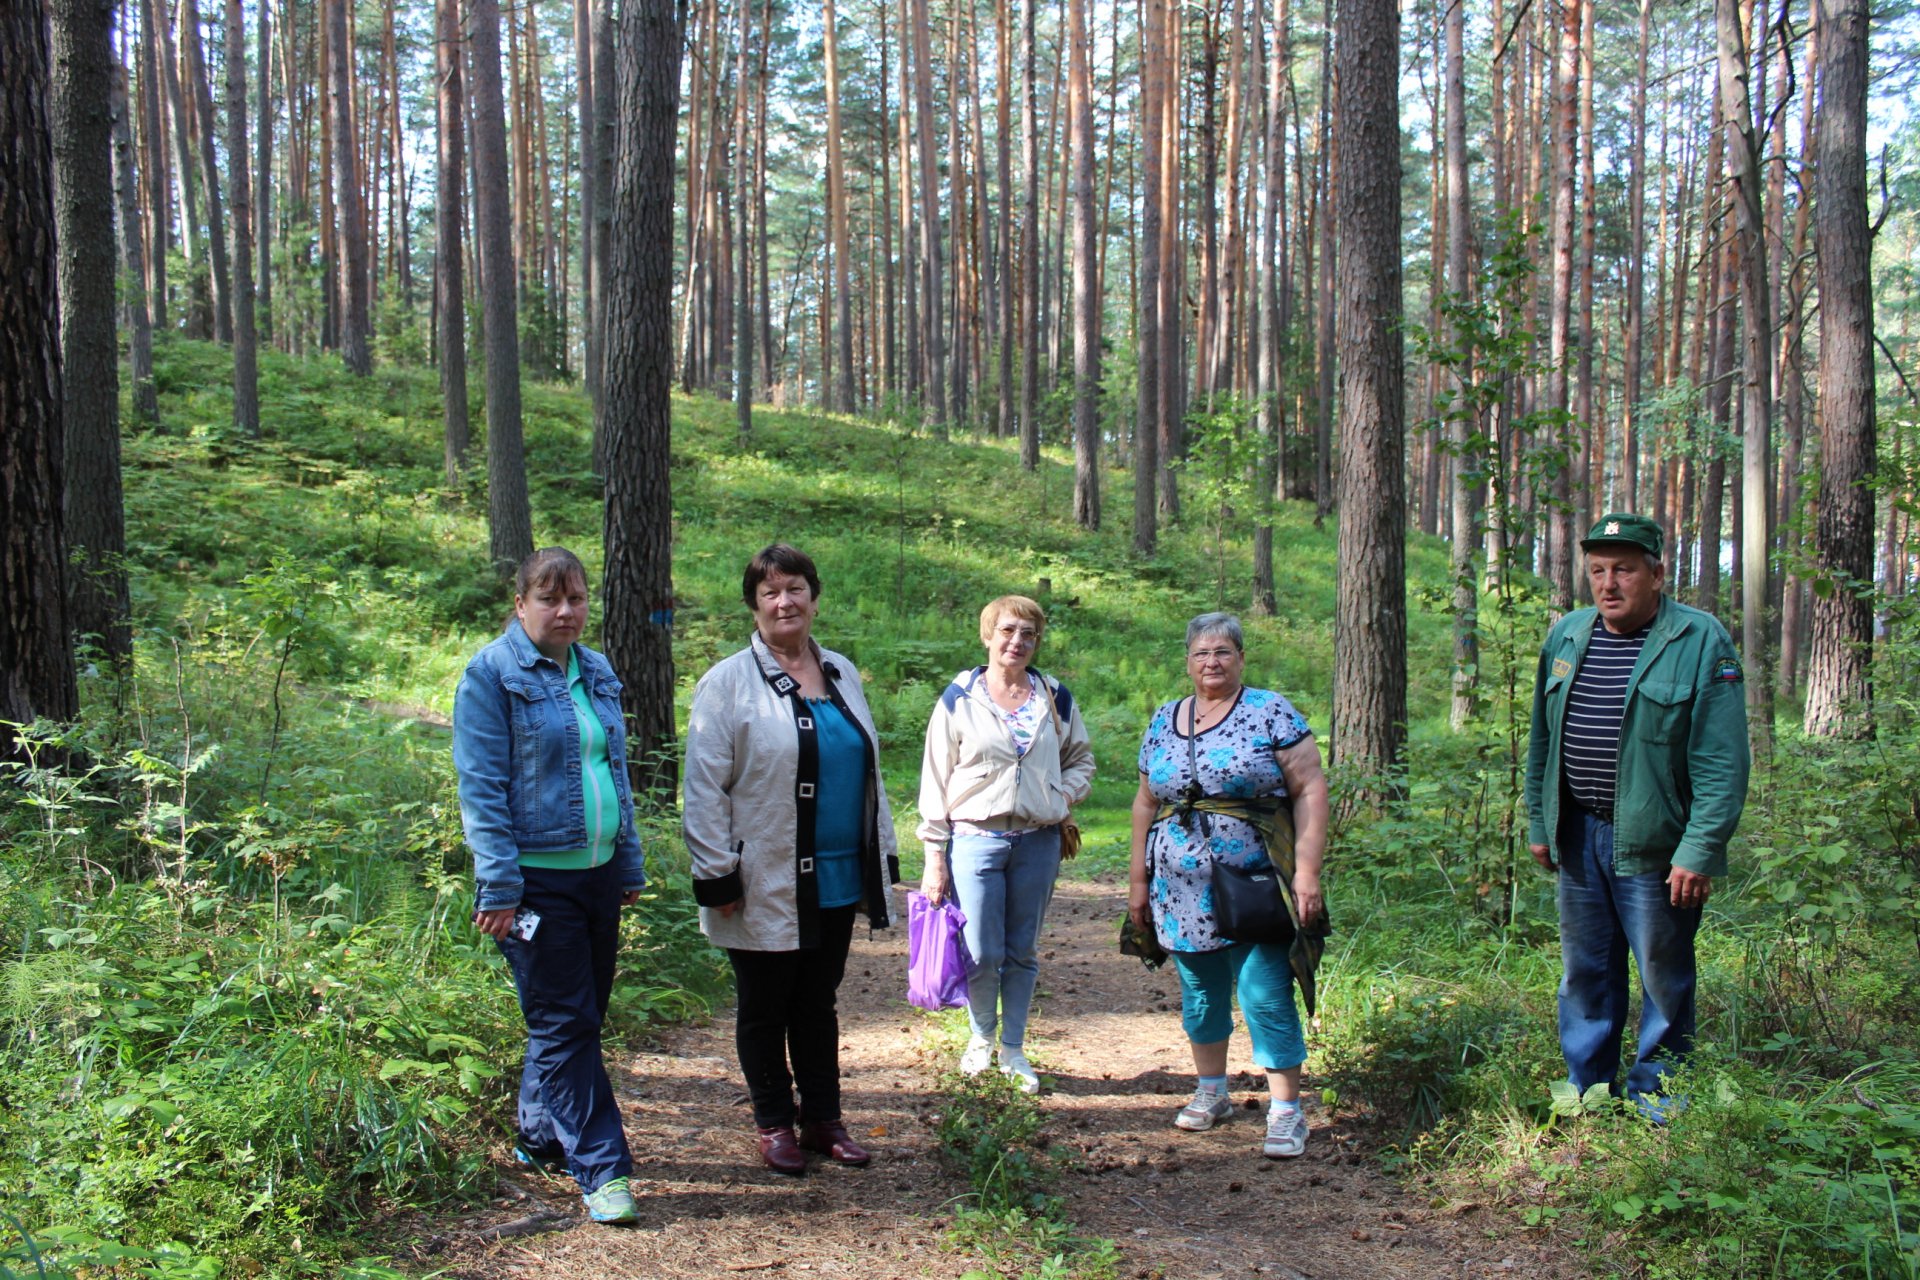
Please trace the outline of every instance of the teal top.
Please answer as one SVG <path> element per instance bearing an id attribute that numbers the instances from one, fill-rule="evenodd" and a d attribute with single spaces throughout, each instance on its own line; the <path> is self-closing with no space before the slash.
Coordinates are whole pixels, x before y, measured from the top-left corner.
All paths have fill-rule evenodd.
<path id="1" fill-rule="evenodd" d="M 606 730 L 594 710 L 576 655 L 570 651 L 567 674 L 580 740 L 581 777 L 588 844 L 584 849 L 519 854 L 520 864 L 548 869 L 585 870 L 604 864 L 612 858 L 620 826 L 620 805 L 613 775 Z"/>
<path id="2" fill-rule="evenodd" d="M 855 905 L 862 897 L 859 860 L 867 778 L 867 749 L 862 733 L 830 699 L 808 699 L 816 724 L 819 766 L 818 799 L 815 814 L 815 872 L 819 906 L 823 909 Z"/>

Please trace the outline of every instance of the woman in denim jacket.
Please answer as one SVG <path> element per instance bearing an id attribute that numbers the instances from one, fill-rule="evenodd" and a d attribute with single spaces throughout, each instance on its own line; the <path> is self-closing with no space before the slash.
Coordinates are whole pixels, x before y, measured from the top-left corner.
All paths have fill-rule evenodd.
<path id="1" fill-rule="evenodd" d="M 495 940 L 511 966 L 529 1034 L 518 1106 L 516 1154 L 523 1163 L 563 1168 L 577 1180 L 593 1220 L 626 1224 L 637 1217 L 629 1185 L 632 1160 L 601 1052 L 601 1029 L 613 984 L 620 907 L 635 903 L 646 882 L 628 780 L 620 682 L 603 655 L 577 642 L 589 616 L 586 572 L 567 549 L 548 548 L 531 554 L 517 571 L 514 614 L 503 633 L 470 661 L 455 696 L 454 749 L 464 830 L 475 857 L 476 926 Z"/>

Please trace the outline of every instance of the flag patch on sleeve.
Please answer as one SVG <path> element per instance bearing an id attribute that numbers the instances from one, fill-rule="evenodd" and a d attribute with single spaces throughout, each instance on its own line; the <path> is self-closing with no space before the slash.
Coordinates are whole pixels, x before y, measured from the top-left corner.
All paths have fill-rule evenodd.
<path id="1" fill-rule="evenodd" d="M 1722 659 L 1717 663 L 1711 678 L 1716 681 L 1733 682 L 1740 682 L 1744 679 L 1741 665 L 1737 659 L 1730 657 Z"/>
<path id="2" fill-rule="evenodd" d="M 1572 674 L 1573 666 L 1570 660 L 1563 658 L 1557 658 L 1553 660 L 1551 672 L 1553 678 L 1562 678 Z"/>

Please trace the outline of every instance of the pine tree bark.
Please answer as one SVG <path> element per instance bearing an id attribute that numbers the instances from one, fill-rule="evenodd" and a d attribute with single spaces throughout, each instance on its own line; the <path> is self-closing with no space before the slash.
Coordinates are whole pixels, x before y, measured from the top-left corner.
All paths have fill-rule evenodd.
<path id="1" fill-rule="evenodd" d="M 937 438 L 945 439 L 947 434 L 945 323 L 941 311 L 944 301 L 937 152 L 934 144 L 932 73 L 927 0 L 911 0 L 916 139 L 920 202 L 919 236 L 922 277 L 924 350 L 926 355 L 925 412 Z"/>
<path id="2" fill-rule="evenodd" d="M 435 41 L 438 123 L 436 141 L 436 242 L 435 255 L 438 323 L 437 336 L 438 363 L 443 405 L 444 479 L 449 489 L 458 486 L 467 464 L 471 441 L 466 352 L 466 299 L 463 244 L 464 166 L 463 123 L 465 115 L 459 16 L 460 0 L 436 0 L 436 34 Z"/>
<path id="3" fill-rule="evenodd" d="M 1448 432 L 1453 455 L 1451 500 L 1451 552 L 1453 637 L 1450 724 L 1456 732 L 1463 730 L 1473 717 L 1478 699 L 1478 583 L 1485 500 L 1485 450 L 1472 450 L 1469 443 L 1480 434 L 1472 346 L 1456 326 L 1451 335 L 1461 361 L 1456 373 L 1456 399 Z M 1467 142 L 1464 48 L 1465 3 L 1450 3 L 1444 21 L 1445 162 L 1447 242 L 1446 289 L 1458 301 L 1473 297 L 1472 212 Z"/>
<path id="4" fill-rule="evenodd" d="M 516 294 L 517 284 L 510 219 L 499 10 L 497 0 L 470 0 L 468 7 L 468 41 L 473 61 L 472 92 L 473 163 L 483 311 L 488 432 L 489 550 L 492 566 L 503 576 L 509 575 L 533 548 L 530 509 L 524 458 Z"/>
<path id="5" fill-rule="evenodd" d="M 329 64 L 333 151 L 331 159 L 338 226 L 334 240 L 339 247 L 338 280 L 339 345 L 345 367 L 356 377 L 371 374 L 367 226 L 363 203 L 353 99 L 353 52 L 347 26 L 349 0 L 321 0 L 326 5 L 331 59 Z"/>
<path id="6" fill-rule="evenodd" d="M 1142 177 L 1139 276 L 1139 303 L 1137 307 L 1137 416 L 1135 425 L 1133 551 L 1142 558 L 1154 555 L 1157 541 L 1159 458 L 1160 361 L 1161 223 L 1160 187 L 1164 180 L 1155 128 L 1160 120 L 1160 60 L 1163 56 L 1165 11 L 1162 0 L 1142 0 L 1140 119 Z"/>
<path id="7" fill-rule="evenodd" d="M 1733 232 L 1739 244 L 1741 320 L 1744 341 L 1742 365 L 1742 515 L 1741 526 L 1742 618 L 1741 639 L 1749 729 L 1755 755 L 1765 760 L 1771 752 L 1772 686 L 1768 615 L 1772 539 L 1771 492 L 1772 306 L 1770 302 L 1759 150 L 1748 86 L 1752 62 L 1739 0 L 1716 0 L 1715 8 L 1721 97 L 1728 143 L 1729 196 L 1736 217 Z"/>
<path id="8" fill-rule="evenodd" d="M 97 645 L 118 665 L 131 657 L 119 438 L 112 163 L 112 0 L 55 0 L 45 7 L 51 34 L 51 96 L 49 104 L 55 201 L 60 360 L 62 368 L 88 371 L 69 382 L 56 420 L 62 422 L 66 477 L 65 534 L 76 560 L 67 573 L 68 619 L 75 636 Z"/>
<path id="9" fill-rule="evenodd" d="M 1557 58 L 1557 97 L 1553 121 L 1554 182 L 1551 206 L 1551 256 L 1547 409 L 1554 417 L 1554 433 L 1561 445 L 1562 461 L 1552 476 L 1553 507 L 1548 519 L 1549 581 L 1550 605 L 1557 615 L 1572 608 L 1574 545 L 1572 476 L 1575 468 L 1575 426 L 1568 421 L 1574 252 L 1578 82 L 1582 0 L 1561 0 Z"/>
<path id="10" fill-rule="evenodd" d="M 202 273 L 202 239 L 199 220 L 200 199 L 196 157 L 189 130 L 189 108 L 183 91 L 179 56 L 165 2 L 155 4 L 159 73 L 157 79 L 172 141 L 171 166 L 179 197 L 181 246 L 188 265 L 186 336 L 202 340 L 214 335 L 213 309 L 206 275 Z"/>
<path id="11" fill-rule="evenodd" d="M 0 510 L 0 720 L 25 724 L 40 718 L 68 721 L 78 712 L 66 586 L 68 560 L 64 518 L 64 424 L 59 339 L 54 171 L 49 113 L 50 68 L 45 13 L 38 4 L 9 4 L 0 10 L 0 199 L 0 293 L 8 302 L 0 311 L 0 433 L 0 490 L 7 498 Z M 0 755 L 17 760 L 12 733 L 0 739 Z"/>
<path id="12" fill-rule="evenodd" d="M 230 161 L 231 217 L 234 234 L 232 292 L 234 360 L 232 417 L 235 429 L 249 439 L 260 435 L 256 310 L 253 270 L 254 234 L 247 135 L 245 29 L 241 0 L 225 0 L 227 144 Z"/>
<path id="13" fill-rule="evenodd" d="M 273 140 L 274 117 L 271 93 L 271 72 L 273 45 L 271 37 L 270 0 L 259 0 L 256 45 L 258 61 L 255 181 L 253 185 L 253 218 L 257 257 L 256 286 L 256 320 L 261 344 L 271 344 L 274 335 L 272 278 Z"/>
<path id="14" fill-rule="evenodd" d="M 1073 275 L 1075 392 L 1073 409 L 1075 474 L 1073 497 L 1075 519 L 1082 528 L 1099 529 L 1101 512 L 1098 406 L 1101 370 L 1100 339 L 1100 301 L 1098 291 L 1097 217 L 1094 205 L 1093 107 L 1091 89 L 1091 58 L 1086 0 L 1069 0 L 1070 80 L 1069 107 L 1073 137 L 1074 192 L 1073 213 L 1074 258 Z"/>
<path id="15" fill-rule="evenodd" d="M 163 331 L 169 327 L 167 296 L 167 254 L 172 244 L 171 205 L 167 197 L 165 112 L 159 82 L 159 52 L 153 0 L 140 0 L 139 100 L 142 123 L 140 142 L 142 161 L 140 179 L 147 216 L 148 265 L 147 288 L 153 326 Z"/>
<path id="16" fill-rule="evenodd" d="M 736 211 L 738 258 L 737 279 L 734 394 L 739 441 L 744 445 L 751 436 L 754 381 L 753 305 L 751 259 L 751 212 L 754 203 L 746 192 L 748 119 L 750 99 L 748 69 L 752 28 L 750 4 L 741 1 L 741 32 L 737 52 L 735 83 L 733 160 L 736 172 L 741 174 Z M 837 58 L 828 53 L 831 112 L 830 134 L 837 144 Z M 845 182 L 832 176 L 838 163 L 829 160 L 830 206 L 833 202 L 832 188 Z M 834 12 L 830 0 L 827 13 L 829 49 L 833 47 Z M 851 376 L 851 352 L 848 346 L 846 363 L 848 380 Z"/>
<path id="17" fill-rule="evenodd" d="M 1397 0 L 1341 0 L 1334 37 L 1339 108 L 1334 142 L 1340 174 L 1334 198 L 1340 245 L 1339 299 L 1341 466 L 1335 664 L 1333 717 L 1338 758 L 1384 781 L 1369 788 L 1377 794 L 1393 790 L 1407 719 L 1403 342 L 1400 242 L 1401 176 L 1398 89 L 1400 23 Z"/>
<path id="18" fill-rule="evenodd" d="M 1638 0 L 1639 14 L 1637 68 L 1632 99 L 1630 145 L 1633 162 L 1629 164 L 1627 268 L 1625 314 L 1624 386 L 1620 419 L 1621 451 L 1620 508 L 1631 512 L 1639 509 L 1639 416 L 1644 364 L 1646 230 L 1645 226 L 1647 109 L 1652 0 Z"/>
<path id="19" fill-rule="evenodd" d="M 674 164 L 685 0 L 626 0 L 620 54 L 619 137 L 607 290 L 607 477 L 605 515 L 604 635 L 609 657 L 623 682 L 623 703 L 630 722 L 629 773 L 635 791 L 670 806 L 677 781 L 674 708 L 671 467 L 672 291 Z"/>
<path id="20" fill-rule="evenodd" d="M 837 18 L 835 0 L 825 0 L 823 20 L 827 122 L 827 197 L 833 260 L 834 328 L 837 376 L 832 406 L 841 413 L 855 412 L 851 293 L 849 212 L 842 138 Z"/>
<path id="21" fill-rule="evenodd" d="M 182 0 L 181 20 L 183 69 L 193 101 L 193 127 L 208 219 L 208 236 L 213 288 L 213 313 L 216 340 L 229 344 L 233 339 L 231 271 L 215 144 L 216 120 L 201 28 L 202 20 L 196 0 Z"/>
<path id="22" fill-rule="evenodd" d="M 1019 422 L 1021 465 L 1029 473 L 1037 469 L 1039 458 L 1039 321 L 1037 304 L 1040 286 L 1040 263 L 1038 98 L 1037 11 L 1040 0 L 1023 0 L 1021 33 L 1022 119 L 1022 163 L 1024 195 L 1020 253 L 1021 295 L 1024 305 L 1021 327 L 1021 406 Z M 1151 6 L 1160 0 L 1144 0 Z"/>
<path id="23" fill-rule="evenodd" d="M 135 145 L 130 126 L 130 105 L 125 68 L 116 59 L 112 68 L 112 104 L 116 199 L 118 203 L 121 259 L 126 276 L 127 308 L 130 320 L 129 359 L 132 382 L 131 401 L 135 425 L 143 430 L 157 428 L 159 419 L 153 364 L 153 343 L 149 304 L 149 280 L 134 160 Z"/>
<path id="24" fill-rule="evenodd" d="M 1866 201 L 1866 121 L 1869 7 L 1866 0 L 1816 0 L 1820 65 L 1814 201 L 1820 323 L 1821 469 L 1814 555 L 1816 570 L 1805 723 L 1808 734 L 1825 737 L 1866 737 L 1874 732 L 1872 697 L 1872 582 L 1874 541 L 1873 494 L 1869 483 L 1876 463 L 1871 242 Z"/>

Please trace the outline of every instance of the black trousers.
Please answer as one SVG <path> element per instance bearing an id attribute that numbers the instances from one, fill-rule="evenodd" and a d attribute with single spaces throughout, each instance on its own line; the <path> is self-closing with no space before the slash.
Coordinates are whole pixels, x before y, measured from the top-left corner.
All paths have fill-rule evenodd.
<path id="1" fill-rule="evenodd" d="M 790 951 L 728 950 L 737 988 L 736 1045 L 759 1128 L 793 1125 L 797 1119 L 817 1123 L 841 1119 L 838 1049 L 837 989 L 843 977 L 857 908 L 850 905 L 819 912 L 821 943 L 816 947 Z"/>

